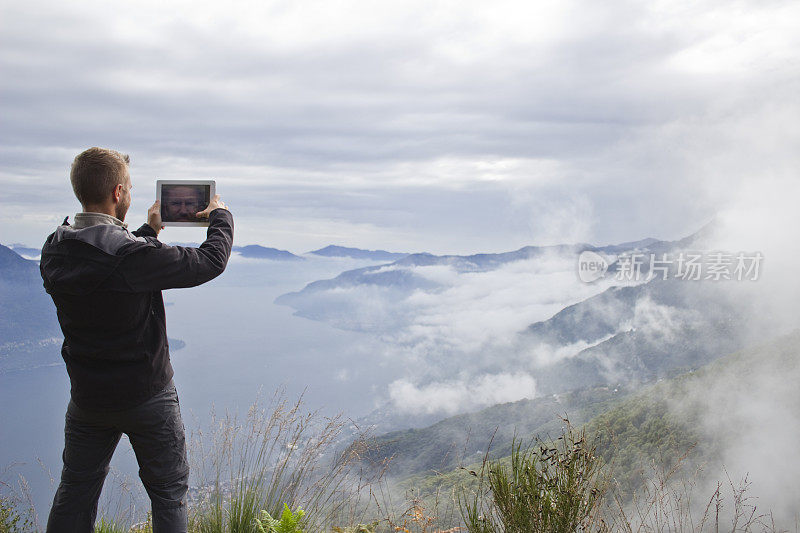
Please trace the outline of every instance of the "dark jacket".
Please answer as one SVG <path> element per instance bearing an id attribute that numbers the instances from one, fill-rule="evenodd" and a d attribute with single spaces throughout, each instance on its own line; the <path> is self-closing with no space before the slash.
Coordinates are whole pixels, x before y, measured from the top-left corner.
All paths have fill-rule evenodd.
<path id="1" fill-rule="evenodd" d="M 213 279 L 224 271 L 231 252 L 233 239 L 233 220 L 229 210 L 217 209 L 210 213 L 207 240 L 198 248 L 165 245 L 157 240 L 155 231 L 146 224 L 132 233 L 119 225 L 101 224 L 77 230 L 65 223 L 47 238 L 42 250 L 40 269 L 45 288 L 54 301 L 64 338 L 62 353 L 71 380 L 71 398 L 80 408 L 114 410 L 125 409 L 142 403 L 164 388 L 173 376 L 166 333 L 166 318 L 161 291 L 165 289 L 196 286 Z"/>

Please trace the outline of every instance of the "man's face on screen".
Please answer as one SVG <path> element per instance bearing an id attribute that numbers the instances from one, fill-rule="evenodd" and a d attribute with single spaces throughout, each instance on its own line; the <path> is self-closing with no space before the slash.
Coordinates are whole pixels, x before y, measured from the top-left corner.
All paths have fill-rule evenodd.
<path id="1" fill-rule="evenodd" d="M 164 210 L 163 220 L 173 222 L 197 222 L 196 213 L 204 209 L 203 200 L 203 192 L 199 187 L 185 186 L 175 186 L 166 188 L 162 192 L 162 206 Z"/>

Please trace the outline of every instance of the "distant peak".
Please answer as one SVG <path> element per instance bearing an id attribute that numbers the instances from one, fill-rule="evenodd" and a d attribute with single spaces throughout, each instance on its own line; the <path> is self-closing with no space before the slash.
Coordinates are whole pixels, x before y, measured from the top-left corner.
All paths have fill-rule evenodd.
<path id="1" fill-rule="evenodd" d="M 237 252 L 243 257 L 279 260 L 303 260 L 303 258 L 288 251 L 264 246 L 251 244 L 251 245 L 233 247 L 233 251 Z"/>
<path id="2" fill-rule="evenodd" d="M 383 250 L 369 250 L 351 247 L 346 247 L 335 245 L 328 245 L 326 247 L 311 251 L 306 253 L 326 257 L 347 257 L 359 259 L 364 259 L 386 261 L 393 261 L 405 257 L 410 254 L 390 252 Z"/>

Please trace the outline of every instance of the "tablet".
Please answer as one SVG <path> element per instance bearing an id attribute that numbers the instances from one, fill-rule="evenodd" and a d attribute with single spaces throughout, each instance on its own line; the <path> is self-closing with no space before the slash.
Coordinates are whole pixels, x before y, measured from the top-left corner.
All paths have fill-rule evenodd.
<path id="1" fill-rule="evenodd" d="M 161 205 L 162 226 L 208 226 L 208 219 L 198 219 L 195 213 L 205 210 L 215 194 L 215 180 L 157 180 L 157 198 Z"/>

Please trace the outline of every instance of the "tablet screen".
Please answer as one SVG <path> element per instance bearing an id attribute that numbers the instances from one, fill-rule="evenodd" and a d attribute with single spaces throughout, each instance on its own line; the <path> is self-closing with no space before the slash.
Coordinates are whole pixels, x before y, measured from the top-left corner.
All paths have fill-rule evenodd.
<path id="1" fill-rule="evenodd" d="M 207 184 L 202 184 L 162 183 L 160 194 L 162 223 L 176 223 L 185 222 L 197 223 L 202 221 L 196 217 L 196 213 L 205 209 L 209 204 L 211 196 L 211 186 Z"/>

